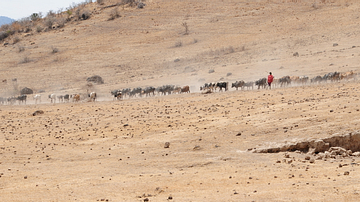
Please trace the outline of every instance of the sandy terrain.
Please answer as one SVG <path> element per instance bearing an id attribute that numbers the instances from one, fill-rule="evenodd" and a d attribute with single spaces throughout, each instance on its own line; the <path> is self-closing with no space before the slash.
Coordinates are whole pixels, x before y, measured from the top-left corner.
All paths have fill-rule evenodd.
<path id="1" fill-rule="evenodd" d="M 287 75 L 313 77 L 335 71 L 344 72 L 352 70 L 359 72 L 359 3 L 355 1 L 326 1 L 317 3 L 302 1 L 281 3 L 274 1 L 222 1 L 200 2 L 178 1 L 166 2 L 154 0 L 147 1 L 145 9 L 120 8 L 121 17 L 112 21 L 107 20 L 112 8 L 102 9 L 98 4 L 88 5 L 94 13 L 89 20 L 68 23 L 63 29 L 23 36 L 17 45 L 0 46 L 0 79 L 8 81 L 0 84 L 0 97 L 17 95 L 19 89 L 26 87 L 34 89 L 36 93 L 43 89 L 41 104 L 35 104 L 31 98 L 26 104 L 0 105 L 0 201 L 358 201 L 360 190 L 360 157 L 338 155 L 333 158 L 324 158 L 303 152 L 253 153 L 254 148 L 269 148 L 290 143 L 357 132 L 360 128 L 359 81 L 355 79 L 299 86 L 294 85 L 283 88 L 244 90 L 202 94 L 198 88 L 206 82 L 246 80 L 253 81 L 266 76 L 271 70 L 277 78 Z M 115 89 L 165 85 L 163 84 L 190 85 L 191 93 L 113 101 L 109 91 Z M 50 103 L 47 94 L 86 93 L 87 88 L 86 77 L 100 75 L 106 83 L 95 85 L 89 89 L 98 93 L 98 102 Z M 184 35 L 183 21 L 189 24 L 189 34 Z M 59 53 L 51 54 L 51 46 L 59 48 Z M 26 47 L 24 52 L 17 52 L 19 45 Z M 44 114 L 32 115 L 36 110 L 43 110 Z M 19 62 L 26 56 L 31 62 Z"/>

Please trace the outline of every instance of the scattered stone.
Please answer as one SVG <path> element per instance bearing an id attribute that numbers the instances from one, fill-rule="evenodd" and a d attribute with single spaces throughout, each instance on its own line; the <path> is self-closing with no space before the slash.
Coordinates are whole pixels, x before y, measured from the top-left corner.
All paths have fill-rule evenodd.
<path id="1" fill-rule="evenodd" d="M 333 43 L 333 47 L 339 46 L 338 45 L 338 43 Z"/>
<path id="2" fill-rule="evenodd" d="M 309 162 L 311 163 L 315 163 L 315 159 L 311 158 Z"/>
<path id="3" fill-rule="evenodd" d="M 170 142 L 165 142 L 164 148 L 169 148 L 170 144 Z"/>
<path id="4" fill-rule="evenodd" d="M 235 135 L 237 136 L 241 136 L 241 132 L 240 132 Z"/>
<path id="5" fill-rule="evenodd" d="M 296 52 L 292 55 L 295 57 L 299 57 L 299 53 L 297 52 Z"/>
<path id="6" fill-rule="evenodd" d="M 200 146 L 196 146 L 192 149 L 195 151 L 196 150 L 200 150 L 202 148 Z"/>
<path id="7" fill-rule="evenodd" d="M 24 179 L 27 179 L 29 177 L 25 176 L 24 175 Z"/>
<path id="8" fill-rule="evenodd" d="M 170 196 L 169 195 L 168 200 L 172 200 L 173 198 L 174 197 Z"/>
<path id="9" fill-rule="evenodd" d="M 34 116 L 42 114 L 44 114 L 44 111 L 42 110 L 36 110 L 32 115 Z"/>
<path id="10" fill-rule="evenodd" d="M 305 156 L 305 160 L 310 160 L 311 157 L 309 156 Z"/>
<path id="11" fill-rule="evenodd" d="M 345 171 L 344 174 L 345 175 L 349 175 L 349 171 Z"/>
<path id="12" fill-rule="evenodd" d="M 33 90 L 29 88 L 25 87 L 26 88 L 23 88 L 20 92 L 21 95 L 26 94 L 33 94 Z"/>

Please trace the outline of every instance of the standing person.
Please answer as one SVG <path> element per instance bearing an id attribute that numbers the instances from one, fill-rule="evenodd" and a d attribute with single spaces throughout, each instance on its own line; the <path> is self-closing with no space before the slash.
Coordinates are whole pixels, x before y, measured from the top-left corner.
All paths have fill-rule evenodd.
<path id="1" fill-rule="evenodd" d="M 271 83 L 273 82 L 273 78 L 274 78 L 271 71 L 270 73 L 269 71 L 268 79 L 268 83 L 270 90 L 271 88 Z"/>

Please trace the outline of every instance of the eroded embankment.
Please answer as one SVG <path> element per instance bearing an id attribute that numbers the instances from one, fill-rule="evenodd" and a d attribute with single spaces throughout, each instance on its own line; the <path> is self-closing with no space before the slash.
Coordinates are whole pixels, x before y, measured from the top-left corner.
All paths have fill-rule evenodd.
<path id="1" fill-rule="evenodd" d="M 288 143 L 267 148 L 253 148 L 247 150 L 256 153 L 272 153 L 285 152 L 289 151 L 292 152 L 299 151 L 305 153 L 322 156 L 328 158 L 336 158 L 336 156 L 360 156 L 360 130 L 355 132 L 341 135 L 335 134 L 330 137 L 319 139 L 312 139 L 303 141 L 299 141 L 294 143 Z"/>

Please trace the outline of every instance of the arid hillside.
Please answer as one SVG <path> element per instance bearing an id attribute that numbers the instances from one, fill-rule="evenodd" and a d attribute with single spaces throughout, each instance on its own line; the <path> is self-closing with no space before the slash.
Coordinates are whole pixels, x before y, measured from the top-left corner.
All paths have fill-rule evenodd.
<path id="1" fill-rule="evenodd" d="M 76 92 L 81 91 L 86 84 L 86 77 L 100 75 L 106 83 L 98 87 L 100 91 L 108 93 L 110 89 L 119 88 L 153 86 L 168 84 L 192 86 L 193 91 L 205 82 L 245 80 L 250 81 L 266 76 L 271 70 L 277 78 L 287 75 L 299 76 L 304 75 L 311 77 L 334 71 L 344 72 L 357 69 L 358 65 L 359 5 L 356 1 L 301 1 L 233 1 L 161 1 L 153 0 L 145 2 L 146 6 L 142 10 L 128 5 L 105 8 L 118 2 L 105 0 L 105 4 L 89 3 L 83 9 L 92 12 L 88 20 L 73 20 L 64 24 L 64 27 L 37 33 L 34 27 L 29 33 L 16 33 L 3 41 L 9 45 L 0 47 L 1 61 L 1 80 L 17 78 L 17 88 L 29 87 L 36 91 L 43 90 L 48 93 L 65 91 Z M 1 86 L 2 94 L 12 94 L 14 87 L 9 83 Z M 109 19 L 116 8 L 120 17 L 110 20 Z M 15 38 L 19 42 L 13 44 Z M 214 69 L 214 74 L 208 71 Z"/>
<path id="2" fill-rule="evenodd" d="M 15 24 L 8 28 L 19 30 L 2 40 L 0 48 L 0 97 L 20 96 L 20 89 L 27 87 L 43 97 L 37 102 L 29 95 L 27 102 L 0 103 L 0 201 L 143 201 L 189 202 L 194 201 L 358 201 L 360 190 L 360 106 L 359 55 L 360 43 L 359 33 L 360 1 L 342 0 L 262 0 L 184 1 L 146 0 L 143 9 L 114 1 L 88 3 L 31 23 L 34 28 L 21 31 L 22 24 Z M 276 79 L 286 76 L 306 76 L 310 78 L 306 83 L 293 83 L 286 85 L 273 85 L 272 89 L 249 88 L 225 91 L 200 91 L 199 87 L 208 82 L 254 81 L 267 76 L 271 70 Z M 117 89 L 168 85 L 190 86 L 190 93 L 131 97 L 115 100 L 109 91 Z M 331 79 L 321 82 L 310 82 L 311 78 L 336 71 L 342 73 L 353 71 L 352 77 Z M 83 100 L 51 103 L 48 94 L 81 94 Z M 96 75 L 103 77 L 104 84 L 87 83 L 87 78 Z M 66 22 L 45 27 L 46 22 L 66 16 Z M 96 102 L 90 102 L 86 94 L 89 89 L 98 95 Z"/>

